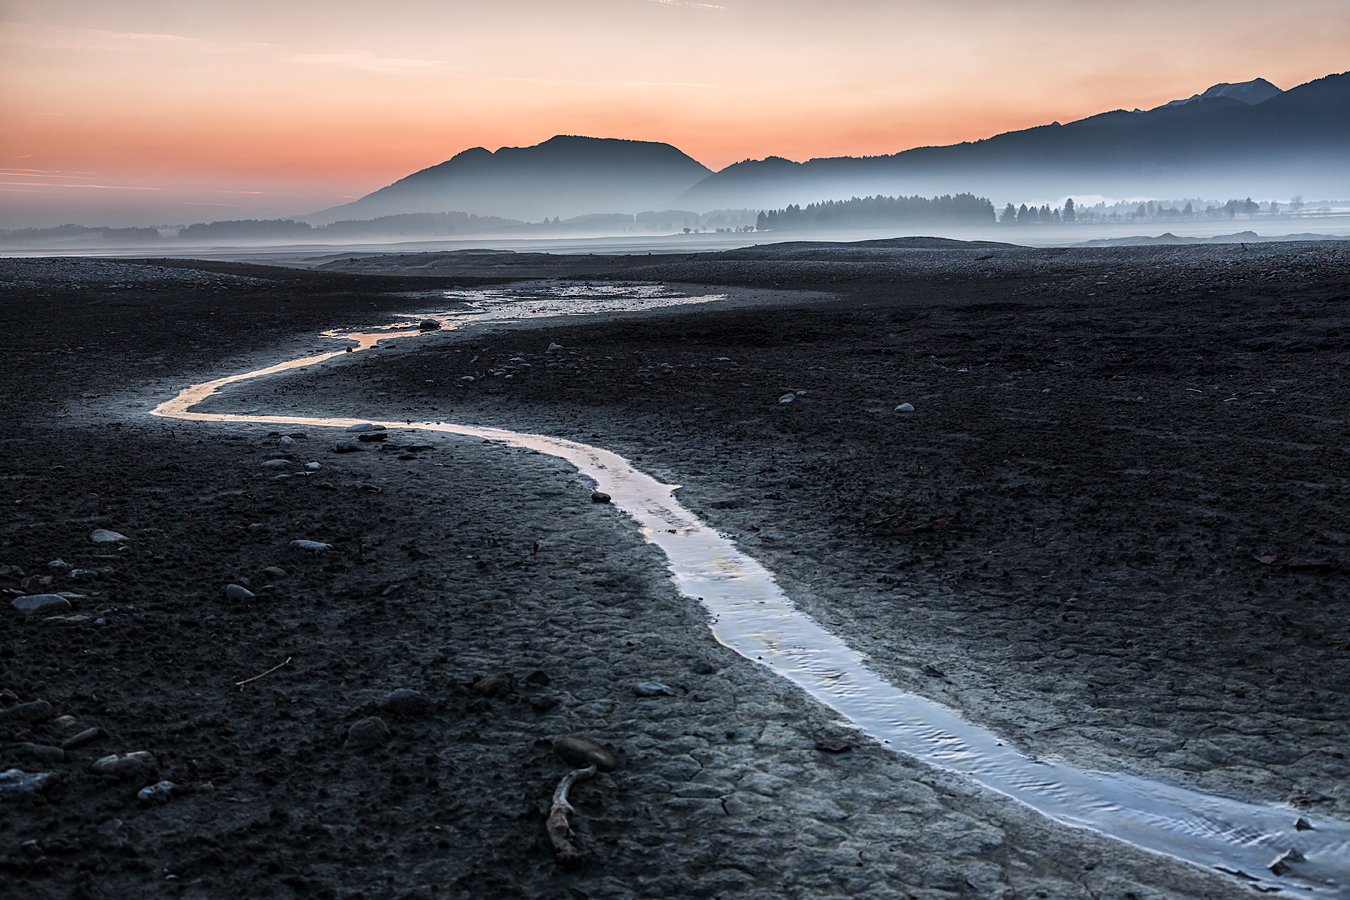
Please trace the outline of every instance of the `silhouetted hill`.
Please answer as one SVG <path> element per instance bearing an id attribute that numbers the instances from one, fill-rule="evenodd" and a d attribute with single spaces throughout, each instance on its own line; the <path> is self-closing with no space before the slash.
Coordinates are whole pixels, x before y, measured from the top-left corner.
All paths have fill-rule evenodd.
<path id="1" fill-rule="evenodd" d="M 413 174 L 352 203 L 302 217 L 313 224 L 413 213 L 436 213 L 451 210 L 526 220 L 666 208 L 672 198 L 711 174 L 711 170 L 669 144 L 558 135 L 538 145 L 523 148 L 503 147 L 494 153 L 481 147 L 467 150 L 445 162 Z"/>
<path id="2" fill-rule="evenodd" d="M 1112 111 L 1065 125 L 1057 123 L 950 146 L 917 148 L 890 156 L 825 158 L 796 163 L 778 158 L 734 164 L 692 187 L 673 202 L 695 209 L 715 206 L 782 207 L 790 204 L 882 194 L 970 192 L 1008 198 L 1090 193 L 1165 196 L 1193 193 L 1286 197 L 1291 195 L 1350 196 L 1350 75 L 1332 75 L 1292 89 L 1271 95 L 1257 83 L 1221 85 L 1186 101 L 1143 112 Z M 1258 103 L 1245 102 L 1264 93 L 1270 97 Z"/>

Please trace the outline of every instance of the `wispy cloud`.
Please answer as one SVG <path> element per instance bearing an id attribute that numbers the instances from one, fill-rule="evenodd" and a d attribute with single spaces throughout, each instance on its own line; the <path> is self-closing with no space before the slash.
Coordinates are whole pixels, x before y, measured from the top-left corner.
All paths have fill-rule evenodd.
<path id="1" fill-rule="evenodd" d="M 271 57 L 281 62 L 299 65 L 330 66 L 379 73 L 457 68 L 446 61 L 383 57 L 366 50 L 345 48 L 321 51 L 310 51 L 295 47 L 261 42 L 230 42 L 210 41 L 178 35 L 158 33 L 121 32 L 60 26 L 39 26 L 20 23 L 0 23 L 0 44 L 48 49 L 142 52 L 157 50 L 220 54 L 242 54 Z"/>
<path id="2" fill-rule="evenodd" d="M 672 6 L 677 6 L 719 12 L 728 12 L 731 10 L 727 7 L 711 4 L 692 2 L 688 2 L 688 0 L 648 0 L 651 2 Z"/>

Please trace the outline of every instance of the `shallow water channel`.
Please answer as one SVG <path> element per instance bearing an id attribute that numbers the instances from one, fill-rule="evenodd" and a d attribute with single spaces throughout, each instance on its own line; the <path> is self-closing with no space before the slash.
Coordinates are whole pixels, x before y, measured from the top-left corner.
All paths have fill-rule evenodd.
<path id="1" fill-rule="evenodd" d="M 313 365 L 348 352 L 372 349 L 380 340 L 415 337 L 418 331 L 396 327 L 365 333 L 325 333 L 345 345 L 339 349 L 190 386 L 152 410 L 153 415 L 194 421 L 342 428 L 365 423 L 482 438 L 566 459 L 639 523 L 645 537 L 665 552 L 679 590 L 708 609 L 713 633 L 720 642 L 792 682 L 889 747 L 1019 801 L 1061 824 L 1083 828 L 1201 866 L 1221 870 L 1252 886 L 1309 895 L 1350 898 L 1350 824 L 1313 817 L 1304 819 L 1292 808 L 1247 803 L 1129 775 L 1080 770 L 1064 763 L 1035 760 L 1003 744 L 998 735 L 963 720 L 949 709 L 892 686 L 867 668 L 861 655 L 794 606 L 765 568 L 684 508 L 673 498 L 677 486 L 662 484 L 615 453 L 573 441 L 494 428 L 427 422 L 192 412 L 194 406 L 233 383 Z M 469 308 L 431 316 L 449 329 L 469 322 L 641 308 L 722 299 L 716 296 L 686 297 L 652 285 L 585 288 L 570 286 L 522 293 L 509 288 L 447 294 L 447 298 L 469 302 Z"/>

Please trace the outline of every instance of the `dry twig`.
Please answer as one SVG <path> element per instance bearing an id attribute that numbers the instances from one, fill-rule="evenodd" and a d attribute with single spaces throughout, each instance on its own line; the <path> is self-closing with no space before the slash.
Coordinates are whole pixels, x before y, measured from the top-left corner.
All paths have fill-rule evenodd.
<path id="1" fill-rule="evenodd" d="M 573 769 L 560 782 L 554 793 L 546 828 L 555 851 L 557 862 L 565 867 L 574 865 L 580 861 L 580 852 L 574 842 L 575 836 L 567 820 L 567 814 L 575 811 L 567 799 L 568 792 L 575 782 L 588 779 L 596 773 L 597 766 L 593 764 L 583 769 Z"/>
<path id="2" fill-rule="evenodd" d="M 257 680 L 290 664 L 293 657 L 288 657 L 283 662 L 257 675 L 239 682 L 235 683 L 237 687 L 241 687 L 247 684 Z"/>

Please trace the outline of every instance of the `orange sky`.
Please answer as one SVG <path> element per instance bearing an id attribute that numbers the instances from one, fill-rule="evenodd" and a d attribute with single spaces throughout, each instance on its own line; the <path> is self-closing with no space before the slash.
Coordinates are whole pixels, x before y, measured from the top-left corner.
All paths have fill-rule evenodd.
<path id="1" fill-rule="evenodd" d="M 500 0 L 492 3 L 433 0 L 262 2 L 0 0 L 0 228 L 57 224 L 159 224 L 298 214 L 344 202 L 473 146 L 533 145 L 557 133 L 667 141 L 715 169 L 744 158 L 887 154 L 918 145 L 949 143 L 1117 108 L 1148 108 L 1222 82 L 1264 77 L 1285 88 L 1349 67 L 1350 9 L 1343 0 L 1185 2 L 1181 0 L 1086 0 L 905 2 L 724 0 Z"/>

